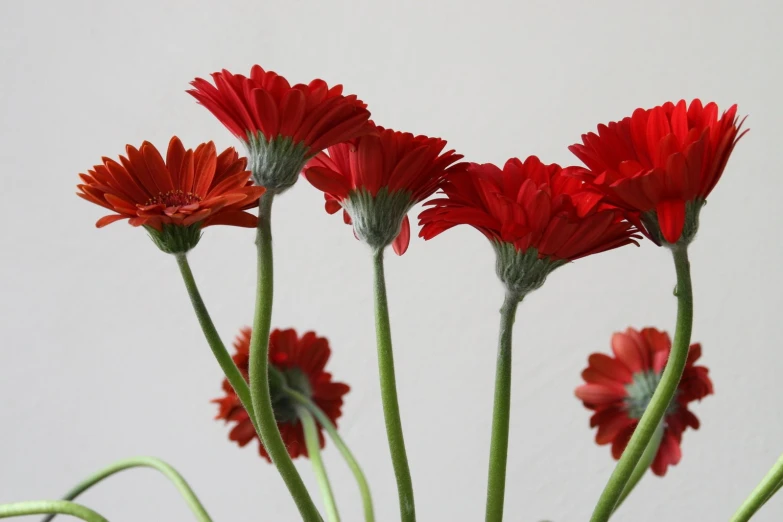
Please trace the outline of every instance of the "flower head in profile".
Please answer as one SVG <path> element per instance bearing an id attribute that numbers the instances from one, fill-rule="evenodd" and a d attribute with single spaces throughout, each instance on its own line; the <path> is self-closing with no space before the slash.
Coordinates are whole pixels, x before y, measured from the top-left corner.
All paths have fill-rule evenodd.
<path id="1" fill-rule="evenodd" d="M 334 213 L 342 209 L 345 222 L 353 225 L 355 235 L 375 249 L 381 249 L 391 244 L 397 254 L 402 255 L 408 247 L 410 236 L 410 227 L 407 214 L 411 207 L 430 196 L 437 188 L 446 174 L 462 167 L 454 164 L 463 157 L 452 150 L 444 151 L 446 141 L 377 127 L 375 132 L 352 141 L 331 146 L 327 151 L 316 156 L 306 167 L 305 176 L 311 184 L 325 194 L 327 212 Z"/>
<path id="2" fill-rule="evenodd" d="M 287 394 L 285 388 L 290 388 L 306 396 L 320 408 L 335 425 L 340 416 L 344 396 L 350 389 L 348 385 L 333 380 L 332 375 L 324 370 L 331 351 L 327 340 L 310 331 L 299 337 L 294 329 L 279 330 L 275 328 L 270 335 L 269 348 L 270 373 L 274 372 L 276 378 L 270 378 L 270 389 L 274 412 L 281 435 L 291 457 L 308 456 L 303 427 L 298 417 L 295 401 Z M 216 418 L 234 424 L 228 438 L 243 447 L 258 437 L 248 414 L 228 381 L 224 379 L 222 387 L 225 395 L 213 401 L 220 407 Z M 251 328 L 243 328 L 234 343 L 235 352 L 233 359 L 241 373 L 248 379 L 249 352 Z M 270 460 L 267 452 L 259 439 L 259 452 L 265 459 Z M 322 448 L 325 441 L 319 424 L 319 439 Z"/>
<path id="3" fill-rule="evenodd" d="M 342 85 L 330 87 L 322 80 L 316 79 L 307 84 L 290 85 L 282 76 L 254 65 L 249 76 L 233 74 L 225 70 L 212 74 L 212 82 L 198 77 L 190 84 L 194 87 L 188 92 L 219 119 L 233 134 L 246 144 L 250 157 L 250 165 L 255 181 L 274 193 L 280 193 L 294 184 L 306 162 L 323 149 L 367 133 L 372 128 L 368 123 L 370 114 L 363 103 L 354 95 L 342 95 Z"/>
<path id="4" fill-rule="evenodd" d="M 635 242 L 635 228 L 623 219 L 620 211 L 602 203 L 602 197 L 585 190 L 582 181 L 568 175 L 556 164 L 546 165 L 533 155 L 523 161 L 515 158 L 508 160 L 502 170 L 493 164 L 470 164 L 468 168 L 448 175 L 442 185 L 443 196 L 426 203 L 429 207 L 420 214 L 421 237 L 428 240 L 457 225 L 469 225 L 480 231 L 492 242 L 497 254 L 497 273 L 508 289 L 520 298 L 542 285 L 547 275 L 556 268 L 570 261 Z"/>
<path id="5" fill-rule="evenodd" d="M 576 395 L 586 407 L 595 412 L 590 421 L 591 427 L 597 427 L 596 442 L 600 445 L 611 444 L 613 458 L 619 459 L 650 400 L 660 379 L 669 355 L 671 344 L 668 334 L 653 328 L 646 328 L 640 331 L 629 328 L 626 332 L 613 334 L 612 343 L 613 356 L 595 352 L 588 359 L 588 367 L 581 373 L 585 383 L 576 389 Z M 682 433 L 689 427 L 698 430 L 699 420 L 688 408 L 689 403 L 699 400 L 713 393 L 713 386 L 706 367 L 695 364 L 701 355 L 701 344 L 692 344 L 690 350 L 685 369 L 674 399 L 668 409 L 662 422 L 664 430 L 657 453 L 650 467 L 656 475 L 663 476 L 669 465 L 676 465 L 681 459 Z"/>
<path id="6" fill-rule="evenodd" d="M 194 150 L 185 148 L 176 136 L 170 140 L 165 160 L 151 143 L 145 141 L 138 149 L 130 145 L 126 146 L 126 156 L 120 156 L 119 162 L 107 157 L 86 174 L 80 174 L 82 181 L 78 186 L 77 195 L 113 212 L 97 221 L 96 226 L 101 227 L 126 218 L 132 226 L 144 226 L 161 249 L 168 253 L 183 253 L 194 247 L 200 238 L 202 228 L 217 224 L 250 227 L 256 227 L 256 218 L 245 210 L 254 206 L 265 189 L 251 184 L 245 158 L 240 158 L 232 147 L 218 155 L 212 142 L 201 144 Z"/>
<path id="7" fill-rule="evenodd" d="M 582 135 L 582 143 L 573 145 L 569 149 L 588 167 L 574 169 L 576 174 L 591 184 L 613 204 L 625 210 L 628 216 L 655 244 L 686 245 L 692 241 L 697 231 L 699 211 L 720 179 L 735 145 L 745 132 L 739 133 L 743 122 L 738 122 L 737 106 L 733 105 L 721 115 L 716 104 L 711 102 L 704 107 L 699 99 L 694 99 L 688 106 L 684 99 L 675 104 L 670 102 L 651 109 L 637 109 L 632 115 L 620 121 L 598 126 L 596 134 L 592 132 Z"/>

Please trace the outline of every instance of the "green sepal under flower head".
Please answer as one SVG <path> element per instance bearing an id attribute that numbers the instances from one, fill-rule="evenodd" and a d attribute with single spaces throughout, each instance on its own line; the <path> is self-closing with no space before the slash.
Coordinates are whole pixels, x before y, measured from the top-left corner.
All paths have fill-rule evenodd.
<path id="1" fill-rule="evenodd" d="M 287 422 L 291 423 L 295 422 L 298 417 L 297 408 L 297 402 L 288 392 L 289 389 L 299 393 L 309 398 L 312 398 L 312 388 L 308 378 L 299 368 L 290 368 L 283 371 L 271 365 L 269 367 L 269 381 L 270 393 L 275 417 L 278 422 Z"/>
<path id="2" fill-rule="evenodd" d="M 549 274 L 557 268 L 566 264 L 568 260 L 555 260 L 548 258 L 540 258 L 537 249 L 531 248 L 524 251 L 519 251 L 510 243 L 499 241 L 492 241 L 496 254 L 496 273 L 505 286 L 508 292 L 521 300 L 529 293 L 541 287 Z"/>
<path id="3" fill-rule="evenodd" d="M 671 249 L 687 247 L 695 238 L 697 234 L 699 226 L 699 217 L 702 207 L 706 205 L 706 199 L 695 199 L 687 202 L 685 206 L 685 219 L 682 233 L 679 239 L 676 243 L 672 244 L 666 241 L 660 229 L 657 215 L 655 211 L 650 211 L 642 214 L 641 220 L 650 235 L 652 240 L 658 245 L 665 246 Z"/>
<path id="4" fill-rule="evenodd" d="M 375 250 L 384 248 L 393 242 L 400 232 L 403 220 L 412 206 L 411 195 L 406 191 L 389 192 L 387 188 L 383 186 L 373 198 L 370 192 L 364 189 L 353 190 L 343 202 L 343 206 L 350 216 L 356 236 Z"/>
<path id="5" fill-rule="evenodd" d="M 303 143 L 296 143 L 289 137 L 280 136 L 269 140 L 260 132 L 254 134 L 249 132 L 246 144 L 249 156 L 248 167 L 256 183 L 274 194 L 280 194 L 295 184 L 302 170 L 309 159 L 307 146 Z"/>
<path id="6" fill-rule="evenodd" d="M 158 247 L 162 251 L 169 254 L 182 254 L 186 253 L 197 245 L 202 235 L 201 222 L 188 226 L 168 224 L 162 224 L 162 228 L 160 231 L 150 226 L 145 225 L 144 228 L 148 231 L 149 236 Z"/>

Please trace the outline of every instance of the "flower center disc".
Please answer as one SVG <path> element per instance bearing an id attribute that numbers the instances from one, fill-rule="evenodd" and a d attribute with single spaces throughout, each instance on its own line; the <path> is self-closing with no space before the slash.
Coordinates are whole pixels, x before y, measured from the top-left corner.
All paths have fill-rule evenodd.
<path id="1" fill-rule="evenodd" d="M 166 207 L 181 207 L 200 202 L 202 198 L 199 196 L 191 192 L 185 192 L 181 190 L 173 190 L 165 193 L 161 193 L 147 201 L 146 206 L 162 204 Z"/>

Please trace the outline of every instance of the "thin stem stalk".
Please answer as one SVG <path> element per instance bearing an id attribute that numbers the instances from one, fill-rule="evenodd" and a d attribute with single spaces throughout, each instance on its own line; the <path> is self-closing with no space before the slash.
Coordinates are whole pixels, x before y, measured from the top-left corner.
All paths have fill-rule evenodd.
<path id="1" fill-rule="evenodd" d="M 516 313 L 520 300 L 519 296 L 507 292 L 501 311 L 495 382 L 494 400 L 488 477 L 485 519 L 488 522 L 502 522 L 503 516 L 509 433 L 511 390 L 512 336 Z"/>
<path id="2" fill-rule="evenodd" d="M 375 518 L 372 500 L 368 482 L 358 462 L 344 441 L 339 434 L 336 427 L 331 421 L 329 417 L 310 399 L 304 395 L 290 388 L 286 390 L 289 395 L 311 412 L 318 422 L 326 431 L 343 457 L 353 474 L 359 488 L 363 505 L 365 522 L 374 522 Z"/>
<path id="3" fill-rule="evenodd" d="M 764 478 L 743 503 L 730 520 L 730 522 L 747 522 L 781 487 L 783 483 L 783 455 L 770 470 Z"/>
<path id="4" fill-rule="evenodd" d="M 374 280 L 376 333 L 381 395 L 388 441 L 397 484 L 401 522 L 412 522 L 416 521 L 413 487 L 405 446 L 397 394 L 390 325 L 383 261 L 383 249 L 379 248 L 374 251 Z"/>
<path id="5" fill-rule="evenodd" d="M 72 501 L 92 487 L 115 474 L 128 469 L 143 467 L 155 469 L 168 478 L 179 492 L 199 522 L 213 522 L 203 505 L 182 475 L 171 466 L 162 460 L 152 457 L 134 457 L 120 460 L 90 476 L 66 493 L 63 500 Z M 53 513 L 44 518 L 42 522 L 50 522 L 58 513 Z"/>
<path id="6" fill-rule="evenodd" d="M 622 504 L 631 493 L 650 467 L 654 460 L 660 446 L 665 428 L 662 422 L 656 430 L 654 435 L 644 452 L 642 457 L 634 470 L 619 499 L 614 509 L 615 513 Z"/>
<path id="7" fill-rule="evenodd" d="M 314 473 L 320 488 L 326 509 L 327 520 L 330 522 L 339 522 L 340 519 L 336 503 L 325 466 L 321 455 L 319 435 L 317 427 L 312 415 L 309 410 L 304 406 L 299 406 L 297 409 L 298 416 L 303 428 L 308 455 L 312 465 Z"/>
<path id="8" fill-rule="evenodd" d="M 687 361 L 693 320 L 693 297 L 689 262 L 686 247 L 672 249 L 677 278 L 676 294 L 678 301 L 678 309 L 676 329 L 669 358 L 659 383 L 625 450 L 618 462 L 593 512 L 591 522 L 607 522 L 614 510 L 630 478 L 662 419 L 676 391 Z"/>
<path id="9" fill-rule="evenodd" d="M 53 514 L 51 513 L 69 515 L 87 522 L 108 522 L 108 520 L 96 512 L 84 506 L 68 501 L 59 500 L 55 501 L 31 501 L 0 505 L 0 519 L 5 518 L 32 515 Z"/>
<path id="10" fill-rule="evenodd" d="M 270 333 L 273 296 L 273 259 L 271 225 L 271 212 L 274 196 L 274 192 L 268 191 L 259 200 L 259 216 L 257 234 L 257 251 L 258 257 L 255 313 L 249 353 L 249 364 L 250 396 L 259 435 L 272 461 L 277 468 L 297 506 L 304 522 L 320 522 L 321 518 L 315 505 L 288 453 L 280 433 L 274 413 L 269 386 L 268 346 Z"/>

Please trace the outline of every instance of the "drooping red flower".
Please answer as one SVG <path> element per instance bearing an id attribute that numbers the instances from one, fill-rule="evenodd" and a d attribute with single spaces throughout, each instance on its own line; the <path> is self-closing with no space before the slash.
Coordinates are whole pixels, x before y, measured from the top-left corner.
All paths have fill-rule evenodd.
<path id="1" fill-rule="evenodd" d="M 443 152 L 447 142 L 439 138 L 433 138 L 376 127 L 375 132 L 352 141 L 331 146 L 327 151 L 316 156 L 306 167 L 305 176 L 313 186 L 324 192 L 327 212 L 332 214 L 343 208 L 344 223 L 353 224 L 356 236 L 374 247 L 385 247 L 391 242 L 396 253 L 402 255 L 409 245 L 410 229 L 407 213 L 411 207 L 431 195 L 447 173 L 460 169 L 461 165 L 453 165 L 463 157 L 452 150 Z"/>
<path id="2" fill-rule="evenodd" d="M 287 386 L 310 398 L 330 419 L 335 425 L 340 416 L 344 396 L 350 389 L 348 385 L 332 380 L 332 375 L 324 370 L 331 351 L 327 340 L 310 331 L 299 337 L 294 329 L 279 330 L 275 328 L 270 335 L 269 352 L 270 369 L 277 370 L 284 378 Z M 270 380 L 274 412 L 282 438 L 291 457 L 308 456 L 302 425 L 298 418 L 294 401 L 282 390 L 276 388 L 275 380 Z M 228 437 L 242 447 L 258 437 L 247 413 L 228 381 L 224 380 L 222 386 L 225 395 L 213 401 L 220 407 L 216 418 L 234 424 Z M 246 327 L 241 330 L 234 343 L 235 352 L 233 360 L 247 381 L 251 329 Z M 267 461 L 271 461 L 265 448 L 259 439 L 259 452 Z M 318 425 L 321 448 L 325 443 L 321 427 Z"/>
<path id="3" fill-rule="evenodd" d="M 573 145 L 569 149 L 588 167 L 575 169 L 575 173 L 590 183 L 613 204 L 627 211 L 629 218 L 656 243 L 676 244 L 682 237 L 686 243 L 692 240 L 698 226 L 698 213 L 705 200 L 720 179 L 735 145 L 746 131 L 740 133 L 742 122 L 738 123 L 737 106 L 733 105 L 719 117 L 717 105 L 712 102 L 703 107 L 700 99 L 694 99 L 688 106 L 683 99 L 676 104 L 669 102 L 652 109 L 636 109 L 632 115 L 620 121 L 598 126 L 597 134 L 592 132 L 582 135 L 582 143 Z"/>
<path id="4" fill-rule="evenodd" d="M 492 164 L 471 164 L 466 171 L 456 172 L 448 176 L 442 186 L 444 196 L 425 203 L 431 207 L 420 213 L 421 237 L 428 240 L 457 225 L 471 225 L 493 242 L 511 244 L 519 253 L 534 249 L 539 257 L 559 261 L 569 261 L 622 246 L 634 242 L 635 229 L 623 219 L 618 211 L 601 203 L 601 197 L 584 190 L 582 182 L 565 174 L 558 164 L 545 165 L 535 156 L 530 156 L 523 162 L 515 158 L 508 160 L 502 170 Z"/>
<path id="5" fill-rule="evenodd" d="M 626 332 L 613 334 L 612 343 L 613 356 L 597 353 L 590 355 L 587 368 L 581 374 L 586 383 L 576 389 L 576 396 L 583 401 L 584 405 L 595 412 L 590 421 L 591 427 L 597 427 L 596 441 L 599 445 L 612 444 L 612 456 L 618 460 L 628 443 L 659 382 L 671 349 L 671 341 L 667 333 L 651 328 L 646 328 L 639 331 L 629 328 Z M 688 408 L 689 403 L 703 398 L 713 393 L 713 386 L 706 367 L 695 364 L 701 355 L 701 344 L 692 344 L 690 350 L 685 369 L 674 399 L 663 419 L 664 431 L 660 446 L 651 467 L 655 475 L 664 476 L 669 465 L 675 465 L 680 461 L 682 434 L 688 427 L 699 429 L 699 420 Z"/>
<path id="6" fill-rule="evenodd" d="M 354 95 L 343 95 L 341 84 L 330 88 L 323 80 L 317 79 L 307 84 L 290 85 L 284 77 L 255 65 L 248 77 L 223 70 L 212 74 L 214 85 L 205 79 L 197 78 L 190 84 L 194 87 L 188 92 L 219 119 L 232 133 L 247 145 L 251 158 L 251 169 L 258 183 L 278 192 L 293 184 L 307 160 L 327 147 L 365 134 L 372 128 L 368 123 L 370 114 L 363 103 Z"/>

